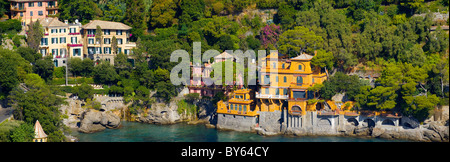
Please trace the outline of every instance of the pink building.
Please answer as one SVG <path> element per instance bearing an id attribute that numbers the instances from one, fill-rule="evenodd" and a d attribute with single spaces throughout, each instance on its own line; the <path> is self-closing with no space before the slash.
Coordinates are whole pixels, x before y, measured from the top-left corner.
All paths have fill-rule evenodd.
<path id="1" fill-rule="evenodd" d="M 205 96 L 212 97 L 219 92 L 223 92 L 226 96 L 230 93 L 233 88 L 232 84 L 227 87 L 226 88 L 221 85 L 214 85 L 206 86 L 204 82 L 206 81 L 202 80 L 202 76 L 209 76 L 212 71 L 212 66 L 213 64 L 222 62 L 227 61 L 235 61 L 234 56 L 231 55 L 226 52 L 224 52 L 219 55 L 214 57 L 214 61 L 211 65 L 209 62 L 202 65 L 198 64 L 199 65 L 194 65 L 193 66 L 191 62 L 192 75 L 190 81 L 190 85 L 188 86 L 189 90 L 189 93 L 198 93 L 200 97 L 201 96 Z M 238 76 L 239 79 L 236 81 L 243 83 L 242 76 L 240 73 Z M 238 86 L 237 88 L 242 88 L 242 86 Z"/>
<path id="2" fill-rule="evenodd" d="M 12 19 L 17 19 L 21 20 L 22 24 L 22 26 L 27 26 L 31 21 L 35 21 L 39 19 L 45 18 L 48 16 L 52 16 L 56 15 L 58 11 L 58 7 L 57 0 L 7 0 L 10 2 L 11 18 Z"/>

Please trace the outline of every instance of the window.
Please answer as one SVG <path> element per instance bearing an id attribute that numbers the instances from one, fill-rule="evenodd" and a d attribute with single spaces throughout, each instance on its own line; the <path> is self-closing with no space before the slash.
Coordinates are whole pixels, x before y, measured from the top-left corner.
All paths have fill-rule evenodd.
<path id="1" fill-rule="evenodd" d="M 123 40 L 121 39 L 117 39 L 117 44 L 119 45 L 123 44 Z"/>
<path id="2" fill-rule="evenodd" d="M 272 65 L 272 68 L 275 69 L 276 68 L 276 64 L 275 61 Z"/>
<path id="3" fill-rule="evenodd" d="M 58 44 L 58 38 L 52 38 L 52 44 Z"/>
<path id="4" fill-rule="evenodd" d="M 66 29 L 65 28 L 63 29 L 59 29 L 59 33 L 66 33 Z"/>
<path id="5" fill-rule="evenodd" d="M 81 53 L 79 48 L 75 48 L 77 49 L 73 49 L 73 56 L 81 56 Z"/>
<path id="6" fill-rule="evenodd" d="M 61 56 L 65 55 L 67 51 L 68 50 L 64 48 L 60 48 L 60 50 L 59 51 Z"/>
<path id="7" fill-rule="evenodd" d="M 77 44 L 77 37 L 71 37 L 71 43 L 73 44 Z"/>
<path id="8" fill-rule="evenodd" d="M 60 43 L 66 43 L 66 37 L 60 37 Z"/>
<path id="9" fill-rule="evenodd" d="M 76 33 L 76 28 L 70 28 L 69 31 L 70 29 L 69 33 Z"/>
<path id="10" fill-rule="evenodd" d="M 89 38 L 88 41 L 89 44 L 94 44 L 94 38 Z"/>
<path id="11" fill-rule="evenodd" d="M 265 88 L 265 94 L 269 94 L 269 88 Z"/>
<path id="12" fill-rule="evenodd" d="M 30 16 L 33 16 L 33 11 L 30 11 Z"/>
<path id="13" fill-rule="evenodd" d="M 297 84 L 303 84 L 303 79 L 300 75 L 298 78 L 297 76 Z"/>
<path id="14" fill-rule="evenodd" d="M 38 7 L 42 7 L 42 2 L 37 2 Z"/>
<path id="15" fill-rule="evenodd" d="M 23 12 L 20 12 L 20 17 L 23 17 Z"/>
<path id="16" fill-rule="evenodd" d="M 58 49 L 52 49 L 52 55 L 54 56 L 58 55 Z"/>
<path id="17" fill-rule="evenodd" d="M 244 105 L 244 111 L 247 111 L 247 105 Z"/>
<path id="18" fill-rule="evenodd" d="M 110 30 L 108 29 L 104 29 L 104 35 L 110 35 Z"/>
<path id="19" fill-rule="evenodd" d="M 88 35 L 94 35 L 95 34 L 95 30 L 91 29 L 89 29 L 88 31 L 87 29 Z"/>
<path id="20" fill-rule="evenodd" d="M 122 35 L 122 30 L 116 30 L 116 35 Z"/>
<path id="21" fill-rule="evenodd" d="M 266 84 L 270 84 L 270 76 L 269 75 L 265 75 L 264 78 L 264 82 L 262 83 Z"/>
<path id="22" fill-rule="evenodd" d="M 28 7 L 34 7 L 34 2 L 29 2 L 28 5 Z"/>
<path id="23" fill-rule="evenodd" d="M 101 54 L 101 47 L 96 47 L 96 54 Z"/>
<path id="24" fill-rule="evenodd" d="M 285 64 L 283 62 L 282 66 L 283 70 L 285 68 Z"/>
<path id="25" fill-rule="evenodd" d="M 122 53 L 122 48 L 118 47 L 116 52 L 117 54 Z"/>
<path id="26" fill-rule="evenodd" d="M 104 53 L 107 54 L 111 54 L 111 48 L 109 47 L 104 47 Z"/>
<path id="27" fill-rule="evenodd" d="M 305 98 L 306 96 L 306 95 L 305 91 L 293 91 L 293 97 L 296 98 Z"/>
<path id="28" fill-rule="evenodd" d="M 312 83 L 315 83 L 315 79 L 313 77 L 312 79 Z"/>
<path id="29" fill-rule="evenodd" d="M 95 52 L 95 47 L 88 47 L 88 54 L 94 54 L 95 53 L 94 50 Z"/>
<path id="30" fill-rule="evenodd" d="M 287 77 L 285 76 L 283 78 L 285 84 L 287 81 Z"/>
<path id="31" fill-rule="evenodd" d="M 242 105 L 239 105 L 239 111 L 242 111 Z"/>
<path id="32" fill-rule="evenodd" d="M 279 90 L 278 88 L 274 90 L 276 90 L 275 94 L 276 93 L 275 95 L 280 95 Z"/>
<path id="33" fill-rule="evenodd" d="M 302 70 L 302 65 L 299 65 L 298 68 L 298 70 Z"/>
<path id="34" fill-rule="evenodd" d="M 43 11 L 38 11 L 38 15 L 41 16 L 43 16 Z"/>
<path id="35" fill-rule="evenodd" d="M 104 38 L 104 44 L 111 44 L 110 39 L 111 38 Z"/>
<path id="36" fill-rule="evenodd" d="M 41 38 L 41 45 L 48 45 L 48 38 Z"/>

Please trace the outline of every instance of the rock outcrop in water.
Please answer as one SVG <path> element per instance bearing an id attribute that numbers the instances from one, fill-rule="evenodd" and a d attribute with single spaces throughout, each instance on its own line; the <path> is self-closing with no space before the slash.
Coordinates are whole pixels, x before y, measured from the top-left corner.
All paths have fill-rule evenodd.
<path id="1" fill-rule="evenodd" d="M 116 115 L 111 112 L 102 112 L 95 110 L 91 109 L 83 114 L 79 129 L 77 129 L 81 132 L 86 133 L 91 133 L 104 130 L 104 129 L 109 128 L 117 128 L 119 127 L 121 122 L 120 117 Z"/>

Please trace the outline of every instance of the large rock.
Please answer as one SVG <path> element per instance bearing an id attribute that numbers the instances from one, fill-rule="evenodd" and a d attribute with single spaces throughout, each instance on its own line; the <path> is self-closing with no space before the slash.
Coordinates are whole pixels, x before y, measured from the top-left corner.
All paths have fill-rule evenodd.
<path id="1" fill-rule="evenodd" d="M 428 127 L 428 129 L 433 131 L 437 134 L 439 135 L 441 141 L 448 141 L 449 139 L 449 128 L 448 126 L 444 126 L 439 122 L 431 122 Z M 433 137 L 437 136 L 433 133 L 428 133 L 427 135 L 433 134 L 432 135 L 431 137 Z M 437 140 L 437 137 L 436 138 Z"/>
<path id="2" fill-rule="evenodd" d="M 104 129 L 109 128 L 118 128 L 120 125 L 120 117 L 117 116 L 110 112 L 102 112 L 94 110 L 90 110 L 86 112 L 85 112 L 81 121 L 79 131 L 85 133 L 91 133 L 104 130 Z"/>
<path id="3" fill-rule="evenodd" d="M 180 116 L 177 111 L 177 100 L 172 100 L 169 104 L 163 103 L 154 103 L 151 105 L 151 109 L 146 113 L 143 114 L 141 113 L 138 119 L 138 121 L 145 122 L 145 123 L 164 124 L 173 124 L 178 122 L 182 120 Z"/>

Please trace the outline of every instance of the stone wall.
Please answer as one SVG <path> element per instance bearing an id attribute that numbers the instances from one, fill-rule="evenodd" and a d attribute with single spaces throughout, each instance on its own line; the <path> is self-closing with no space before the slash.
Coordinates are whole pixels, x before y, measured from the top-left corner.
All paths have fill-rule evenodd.
<path id="1" fill-rule="evenodd" d="M 218 114 L 217 128 L 220 129 L 224 129 L 240 131 L 253 131 L 256 125 L 256 123 L 257 117 L 245 116 L 238 115 L 222 114 Z"/>
<path id="2" fill-rule="evenodd" d="M 302 136 L 306 135 L 313 136 L 329 135 L 334 136 L 361 136 L 377 138 L 400 139 L 418 141 L 448 141 L 448 126 L 444 126 L 441 122 L 436 122 L 426 125 L 420 125 L 416 120 L 407 117 L 397 118 L 378 116 L 366 116 L 362 115 L 356 116 L 334 115 L 318 115 L 317 112 L 307 112 L 306 115 L 289 115 L 285 109 L 284 111 L 266 112 L 259 112 L 260 115 L 255 117 L 249 117 L 237 115 L 221 114 L 217 115 L 218 119 L 217 128 L 238 131 L 255 131 L 261 135 L 274 135 L 285 134 Z M 413 127 L 404 127 L 409 124 Z"/>

